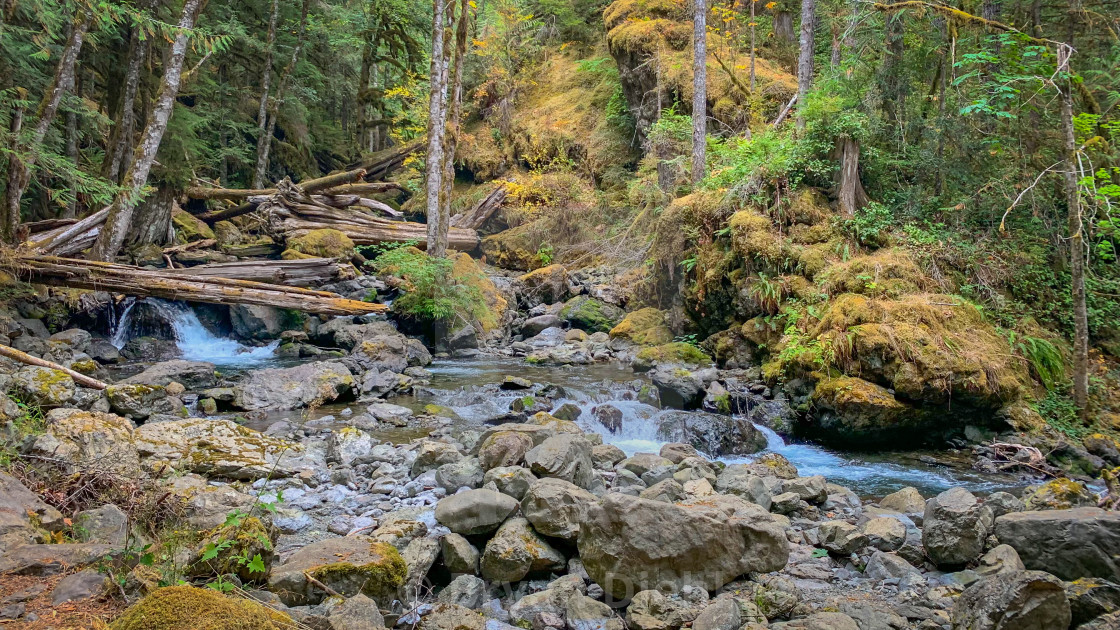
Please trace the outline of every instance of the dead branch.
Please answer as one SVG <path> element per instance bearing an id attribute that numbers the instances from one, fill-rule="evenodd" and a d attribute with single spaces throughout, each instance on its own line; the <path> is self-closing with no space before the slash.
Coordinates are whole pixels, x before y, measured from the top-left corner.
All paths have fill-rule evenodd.
<path id="1" fill-rule="evenodd" d="M 0 345 L 0 355 L 20 362 L 29 365 L 47 368 L 63 372 L 70 376 L 76 383 L 89 388 L 101 390 L 105 389 L 109 386 L 101 381 L 92 378 L 68 368 L 52 362 L 37 358 L 14 348 L 4 345 Z"/>

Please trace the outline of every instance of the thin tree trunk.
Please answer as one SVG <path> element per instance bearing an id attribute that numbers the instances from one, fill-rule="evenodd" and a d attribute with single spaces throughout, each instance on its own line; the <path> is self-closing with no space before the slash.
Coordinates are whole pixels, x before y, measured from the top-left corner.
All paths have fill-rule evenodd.
<path id="1" fill-rule="evenodd" d="M 427 249 L 430 256 L 442 256 L 445 252 L 439 250 L 439 235 L 447 230 L 441 224 L 440 198 L 443 175 L 443 145 L 446 121 L 447 91 L 447 47 L 445 43 L 447 12 L 447 0 L 433 0 L 433 21 L 428 132 L 428 150 L 426 162 L 427 220 L 428 242 L 433 245 Z"/>
<path id="2" fill-rule="evenodd" d="M 461 0 L 455 35 L 455 55 L 450 76 L 449 94 L 451 101 L 448 111 L 448 120 L 445 127 L 443 178 L 441 182 L 439 233 L 435 242 L 429 240 L 429 253 L 434 247 L 437 252 L 446 252 L 450 219 L 451 192 L 454 181 L 454 162 L 459 134 L 462 110 L 462 77 L 467 45 L 467 39 L 470 17 L 468 0 Z"/>
<path id="3" fill-rule="evenodd" d="M 694 0 L 693 65 L 693 88 L 692 119 L 693 125 L 691 178 L 694 185 L 699 183 L 705 177 L 706 147 L 707 98 L 706 65 L 707 54 L 706 49 L 706 27 L 707 5 L 706 0 Z"/>
<path id="4" fill-rule="evenodd" d="M 266 131 L 258 138 L 257 157 L 254 179 L 254 187 L 258 188 L 263 184 L 268 165 L 271 142 L 274 134 L 280 108 L 283 104 L 285 90 L 297 63 L 306 36 L 308 16 L 311 0 L 304 0 L 302 7 L 301 19 L 296 44 L 293 50 L 291 58 L 280 79 L 274 99 L 267 115 L 268 122 Z"/>
<path id="5" fill-rule="evenodd" d="M 20 222 L 21 199 L 30 182 L 31 171 L 36 161 L 37 153 L 56 115 L 63 95 L 71 90 L 74 84 L 75 64 L 92 18 L 88 12 L 83 11 L 76 16 L 50 86 L 44 95 L 37 112 L 38 117 L 37 124 L 26 142 L 16 141 L 16 148 L 9 157 L 8 178 L 3 214 L 0 218 L 0 240 L 14 244 Z"/>
<path id="6" fill-rule="evenodd" d="M 1071 284 L 1074 326 L 1073 375 L 1073 395 L 1075 404 L 1083 421 L 1088 420 L 1088 349 L 1089 335 L 1085 278 L 1085 230 L 1081 209 L 1079 187 L 1079 170 L 1075 133 L 1073 123 L 1073 82 L 1068 79 L 1062 82 L 1060 105 L 1064 146 L 1067 162 L 1064 172 L 1064 188 L 1067 199 L 1068 213 L 1067 218 L 1069 241 Z M 1067 65 L 1066 72 L 1072 76 L 1072 68 Z M 1068 54 L 1072 55 L 1072 44 Z M 1073 28 L 1071 24 L 1071 41 Z"/>
<path id="7" fill-rule="evenodd" d="M 883 93 L 883 101 L 882 106 L 887 119 L 897 131 L 904 112 L 904 96 L 901 75 L 903 68 L 904 44 L 904 14 L 900 12 L 886 16 L 886 45 L 881 70 L 881 81 Z"/>
<path id="8" fill-rule="evenodd" d="M 843 47 L 840 35 L 839 21 L 833 19 L 831 26 L 831 32 L 832 36 L 831 49 L 830 65 L 833 70 L 839 67 L 842 60 L 842 51 Z"/>
<path id="9" fill-rule="evenodd" d="M 750 91 L 753 93 L 756 87 L 756 72 L 755 68 L 756 52 L 756 28 L 757 30 L 756 6 L 757 0 L 747 0 L 750 4 L 750 60 L 749 64 L 750 82 Z"/>
<path id="10" fill-rule="evenodd" d="M 102 177 L 119 184 L 122 172 L 127 170 L 130 165 L 127 161 L 130 155 L 128 150 L 132 143 L 135 124 L 135 106 L 140 80 L 140 76 L 147 47 L 141 40 L 139 27 L 131 29 L 127 69 L 125 77 L 125 90 L 118 122 L 114 127 L 109 139 L 108 152 L 103 163 Z M 141 7 L 142 9 L 149 3 L 145 2 Z"/>
<path id="11" fill-rule="evenodd" d="M 144 131 L 133 153 L 132 163 L 124 178 L 122 191 L 117 194 L 108 211 L 105 222 L 92 249 L 91 256 L 96 260 L 110 261 L 117 255 L 129 230 L 135 208 L 140 201 L 140 197 L 171 115 L 180 85 L 183 65 L 187 52 L 189 36 L 200 8 L 201 0 L 186 0 L 178 26 L 180 30 L 175 39 L 163 69 L 163 76 L 155 104 L 151 109 Z"/>
<path id="12" fill-rule="evenodd" d="M 813 71 L 814 35 L 815 25 L 815 0 L 802 0 L 799 47 L 798 76 L 798 92 L 799 110 L 803 112 L 806 102 L 806 97 L 811 86 Z M 805 118 L 799 111 L 797 118 L 797 127 L 802 130 L 805 126 Z"/>
<path id="13" fill-rule="evenodd" d="M 266 48 L 261 81 L 261 96 L 258 108 L 258 147 L 259 147 L 268 129 L 268 103 L 270 91 L 274 49 L 279 17 L 279 0 L 273 0 L 271 7 L 268 31 L 266 41 Z M 259 188 L 263 183 L 263 172 L 259 168 L 255 171 L 254 180 L 254 187 Z M 261 149 L 258 148 L 258 156 Z"/>
<path id="14" fill-rule="evenodd" d="M 66 112 L 65 125 L 65 134 L 66 154 L 76 170 L 79 166 L 78 129 L 76 112 L 72 107 Z M 77 196 L 77 185 L 75 177 L 70 176 L 67 183 L 70 195 L 66 208 L 62 214 L 62 218 L 73 218 L 77 216 L 78 201 Z M 77 96 L 81 96 L 80 87 Z"/>

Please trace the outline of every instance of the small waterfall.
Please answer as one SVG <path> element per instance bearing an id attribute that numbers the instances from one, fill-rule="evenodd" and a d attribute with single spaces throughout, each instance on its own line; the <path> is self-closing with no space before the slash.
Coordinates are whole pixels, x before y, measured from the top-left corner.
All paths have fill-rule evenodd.
<path id="1" fill-rule="evenodd" d="M 124 346 L 132 336 L 133 313 L 138 304 L 143 304 L 154 311 L 169 325 L 183 359 L 209 362 L 217 365 L 236 366 L 247 366 L 262 363 L 273 358 L 278 341 L 262 347 L 248 347 L 232 339 L 216 336 L 204 326 L 193 309 L 185 303 L 149 298 L 138 300 L 130 298 L 121 313 L 110 341 L 119 348 Z"/>

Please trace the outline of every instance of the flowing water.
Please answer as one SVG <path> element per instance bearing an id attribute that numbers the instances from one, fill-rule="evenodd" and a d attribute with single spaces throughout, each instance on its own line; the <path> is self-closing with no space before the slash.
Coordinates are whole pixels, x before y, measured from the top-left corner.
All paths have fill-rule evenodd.
<path id="1" fill-rule="evenodd" d="M 138 304 L 153 309 L 160 319 L 169 326 L 184 359 L 209 362 L 222 367 L 248 367 L 261 365 L 273 360 L 278 341 L 265 346 L 257 347 L 246 346 L 233 339 L 217 336 L 204 326 L 195 311 L 184 303 L 153 299 L 137 299 L 129 298 L 112 333 L 111 342 L 120 349 L 136 334 L 133 320 Z"/>

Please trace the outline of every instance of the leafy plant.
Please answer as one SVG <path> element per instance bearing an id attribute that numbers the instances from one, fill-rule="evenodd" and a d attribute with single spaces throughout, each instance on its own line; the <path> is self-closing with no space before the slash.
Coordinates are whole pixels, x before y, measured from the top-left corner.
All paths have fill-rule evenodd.
<path id="1" fill-rule="evenodd" d="M 479 285 L 485 278 L 478 270 L 456 273 L 454 261 L 447 258 L 434 258 L 414 248 L 398 248 L 381 255 L 373 262 L 377 271 L 399 279 L 401 294 L 393 303 L 393 309 L 406 316 L 426 321 L 483 320 L 488 314 L 486 303 Z"/>
<path id="2" fill-rule="evenodd" d="M 540 263 L 545 266 L 552 264 L 554 257 L 554 249 L 551 244 L 542 243 L 538 248 L 536 255 Z"/>
<path id="3" fill-rule="evenodd" d="M 1007 337 L 1012 350 L 1024 358 L 1034 374 L 1048 390 L 1052 390 L 1066 380 L 1065 363 L 1061 352 L 1054 344 L 1047 340 L 1026 335 L 1021 335 L 1013 331 L 1007 331 Z"/>

